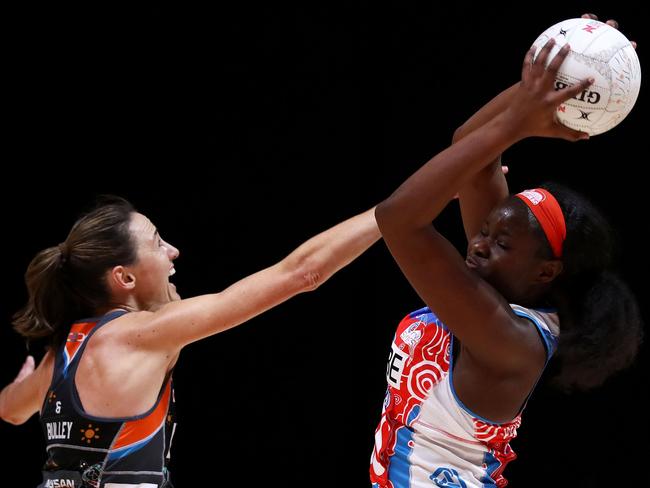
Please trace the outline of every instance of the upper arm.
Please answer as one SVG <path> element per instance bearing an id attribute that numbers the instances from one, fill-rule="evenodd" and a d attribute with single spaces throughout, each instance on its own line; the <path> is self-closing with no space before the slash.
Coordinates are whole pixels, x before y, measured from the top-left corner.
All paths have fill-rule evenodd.
<path id="1" fill-rule="evenodd" d="M 477 235 L 492 209 L 509 195 L 508 185 L 501 166 L 501 157 L 480 171 L 464 185 L 460 188 L 458 194 L 461 213 L 465 234 L 468 240 Z"/>
<path id="2" fill-rule="evenodd" d="M 507 182 L 501 166 L 501 155 L 492 162 L 469 179 L 464 185 L 459 188 L 458 195 L 464 229 L 468 240 L 477 234 L 489 213 L 497 204 L 508 196 L 509 192 Z M 519 82 L 498 95 L 471 117 L 453 133 L 452 144 L 456 143 L 478 128 L 506 108 L 514 91 L 519 84 Z"/>
<path id="3" fill-rule="evenodd" d="M 531 343 L 530 328 L 522 326 L 522 321 L 517 318 L 508 304 L 496 290 L 467 267 L 455 248 L 431 226 L 424 228 L 395 230 L 383 227 L 379 207 L 377 220 L 390 251 L 403 273 L 422 299 L 472 354 L 481 363 L 499 369 L 514 369 L 526 359 Z"/>
<path id="4" fill-rule="evenodd" d="M 220 293 L 199 296 L 170 303 L 155 312 L 142 312 L 133 324 L 138 330 L 137 336 L 124 329 L 125 337 L 133 345 L 164 351 L 177 351 L 186 345 L 236 326 L 273 307 L 302 291 L 308 289 L 309 276 L 301 276 L 298 271 L 282 262 L 249 276 L 235 283 Z"/>

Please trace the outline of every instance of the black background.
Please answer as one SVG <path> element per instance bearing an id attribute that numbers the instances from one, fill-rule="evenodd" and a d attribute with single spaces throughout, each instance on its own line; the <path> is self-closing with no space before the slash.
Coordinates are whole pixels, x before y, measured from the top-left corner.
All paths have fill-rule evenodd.
<path id="1" fill-rule="evenodd" d="M 4 76 L 5 155 L 0 202 L 3 210 L 2 351 L 1 384 L 11 382 L 25 357 L 25 344 L 10 328 L 10 316 L 26 299 L 21 276 L 35 252 L 62 241 L 74 220 L 100 192 L 126 196 L 161 229 L 163 237 L 181 249 L 175 280 L 182 297 L 217 291 L 248 274 L 278 261 L 308 237 L 382 200 L 425 161 L 448 144 L 454 129 L 493 95 L 518 79 L 523 55 L 536 36 L 553 23 L 589 11 L 618 20 L 628 37 L 638 42 L 642 67 L 648 24 L 631 3 L 612 5 L 581 2 L 565 5 L 492 3 L 479 7 L 459 2 L 443 6 L 397 2 L 387 7 L 372 2 L 306 3 L 300 6 L 242 3 L 227 6 L 145 5 L 123 9 L 108 4 L 72 9 L 27 7 L 6 14 L 11 30 Z M 180 425 L 174 440 L 172 473 L 177 486 L 319 486 L 368 487 L 368 464 L 385 388 L 384 369 L 394 329 L 402 316 L 421 305 L 381 242 L 313 293 L 301 295 L 237 328 L 185 348 L 175 372 Z M 514 448 L 520 457 L 505 470 L 512 486 L 628 486 L 643 470 L 640 442 L 648 436 L 647 351 L 646 347 L 636 364 L 595 392 L 565 396 L 542 384 L 527 408 Z M 610 217 L 620 239 L 620 270 L 648 313 L 645 280 L 649 270 L 644 234 L 647 211 L 643 117 L 648 108 L 643 89 L 635 108 L 620 126 L 587 142 L 528 139 L 505 154 L 512 191 L 554 179 L 585 193 Z M 36 415 L 20 428 L 0 423 L 3 472 L 16 472 L 22 487 L 36 486 L 44 456 L 44 443 Z M 439 228 L 462 249 L 463 241 L 455 202 L 440 218 Z"/>

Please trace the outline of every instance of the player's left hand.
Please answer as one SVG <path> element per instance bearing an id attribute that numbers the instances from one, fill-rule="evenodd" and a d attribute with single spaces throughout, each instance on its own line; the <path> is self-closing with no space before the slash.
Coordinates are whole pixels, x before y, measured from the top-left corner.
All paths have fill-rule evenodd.
<path id="1" fill-rule="evenodd" d="M 536 57 L 537 46 L 532 46 L 527 52 L 523 62 L 521 82 L 508 107 L 502 114 L 502 123 L 506 124 L 506 128 L 518 139 L 535 136 L 560 138 L 573 141 L 589 138 L 588 134 L 572 129 L 561 124 L 556 117 L 556 107 L 585 90 L 594 82 L 593 78 L 585 79 L 561 90 L 555 90 L 555 79 L 560 66 L 570 51 L 570 46 L 567 42 L 553 58 L 549 60 L 550 53 L 555 44 L 555 40 L 551 37 L 541 49 Z"/>

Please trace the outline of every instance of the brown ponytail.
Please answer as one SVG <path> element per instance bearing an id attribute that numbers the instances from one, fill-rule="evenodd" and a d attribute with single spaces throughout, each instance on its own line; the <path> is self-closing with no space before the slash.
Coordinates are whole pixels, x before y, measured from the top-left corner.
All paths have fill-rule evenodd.
<path id="1" fill-rule="evenodd" d="M 30 262 L 25 275 L 25 281 L 28 291 L 28 301 L 25 307 L 13 316 L 14 329 L 27 339 L 49 338 L 51 345 L 58 347 L 63 343 L 70 325 L 76 320 L 94 316 L 97 310 L 110 304 L 110 294 L 105 280 L 106 272 L 114 266 L 132 264 L 136 259 L 136 250 L 129 231 L 130 216 L 136 211 L 129 202 L 119 197 L 102 197 L 95 209 L 78 219 L 64 242 L 39 252 Z"/>

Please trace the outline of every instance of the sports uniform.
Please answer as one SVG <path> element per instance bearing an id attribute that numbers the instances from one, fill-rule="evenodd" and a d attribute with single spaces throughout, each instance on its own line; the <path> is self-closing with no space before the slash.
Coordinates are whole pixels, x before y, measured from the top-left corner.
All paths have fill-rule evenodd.
<path id="1" fill-rule="evenodd" d="M 507 463 L 516 457 L 509 444 L 516 435 L 521 422 L 521 412 L 508 423 L 494 423 L 470 411 L 457 397 L 453 387 L 452 374 L 454 339 L 451 333 L 428 307 L 408 314 L 399 325 L 393 342 L 387 369 L 388 387 L 380 422 L 375 434 L 375 444 L 371 459 L 370 474 L 374 488 L 431 488 L 435 486 L 451 488 L 502 487 L 508 483 L 501 475 Z M 557 344 L 557 338 L 552 334 L 550 325 L 559 323 L 554 312 L 529 309 L 512 304 L 513 311 L 518 315 L 527 318 L 536 328 L 545 347 L 548 362 Z"/>
<path id="2" fill-rule="evenodd" d="M 169 488 L 167 466 L 171 441 L 175 426 L 174 417 L 174 398 L 171 373 L 165 378 L 156 402 L 148 412 L 134 417 L 122 418 L 103 418 L 90 415 L 84 411 L 75 384 L 75 375 L 86 346 L 94 333 L 112 320 L 128 312 L 116 311 L 99 318 L 89 319 L 77 322 L 72 325 L 66 341 L 56 354 L 52 381 L 42 407 L 40 419 L 46 439 L 48 457 L 43 472 L 43 482 L 38 488 L 74 487 L 107 488 Z"/>

